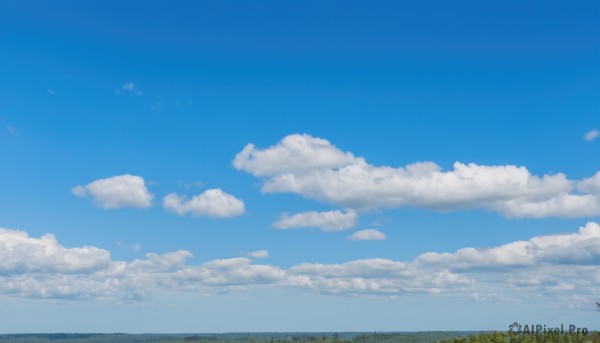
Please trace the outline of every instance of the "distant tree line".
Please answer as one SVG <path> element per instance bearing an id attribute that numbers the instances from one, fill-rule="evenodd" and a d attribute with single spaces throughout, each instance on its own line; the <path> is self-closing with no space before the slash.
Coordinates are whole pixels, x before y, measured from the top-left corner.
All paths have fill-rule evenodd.
<path id="1" fill-rule="evenodd" d="M 600 332 L 591 332 L 586 335 L 580 334 L 555 334 L 521 335 L 499 332 L 416 332 L 412 333 L 326 333 L 319 334 L 307 333 L 289 333 L 223 334 L 216 335 L 204 334 L 179 334 L 175 335 L 161 334 L 28 334 L 0 335 L 0 343 L 9 342 L 32 343 L 143 343 L 190 343 L 194 342 L 203 343 L 600 343 Z"/>
<path id="2" fill-rule="evenodd" d="M 556 333 L 536 334 L 520 334 L 497 332 L 493 332 L 489 333 L 482 333 L 475 335 L 470 335 L 466 337 L 456 337 L 449 340 L 443 340 L 437 343 L 600 343 L 600 332 L 592 332 L 585 335 L 580 333 L 578 334 L 560 334 Z"/>

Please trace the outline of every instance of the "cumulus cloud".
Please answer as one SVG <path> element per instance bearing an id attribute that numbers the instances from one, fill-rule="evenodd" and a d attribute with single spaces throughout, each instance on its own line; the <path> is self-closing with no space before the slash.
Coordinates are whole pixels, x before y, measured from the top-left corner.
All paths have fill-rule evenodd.
<path id="1" fill-rule="evenodd" d="M 584 179 L 580 182 L 577 184 L 577 188 L 582 192 L 596 194 L 600 193 L 600 172 L 597 172 L 595 175 L 589 178 Z"/>
<path id="2" fill-rule="evenodd" d="M 149 192 L 142 177 L 128 174 L 108 178 L 96 180 L 84 186 L 77 186 L 72 189 L 72 193 L 79 197 L 85 198 L 90 197 L 96 206 L 107 209 L 113 209 L 126 207 L 143 208 L 149 208 L 152 204 L 153 194 Z"/>
<path id="3" fill-rule="evenodd" d="M 189 263 L 192 253 L 186 249 L 160 254 L 152 252 L 130 262 L 112 260 L 108 251 L 95 247 L 65 248 L 51 235 L 34 238 L 19 230 L 0 229 L 0 293 L 23 297 L 40 298 L 99 299 L 122 302 L 134 301 L 162 292 L 192 292 L 210 295 L 224 292 L 243 291 L 245 287 L 262 285 L 297 288 L 328 294 L 401 296 L 410 293 L 432 294 L 439 293 L 460 293 L 480 301 L 508 301 L 515 302 L 538 294 L 560 301 L 578 296 L 588 299 L 598 295 L 600 252 L 600 225 L 591 221 L 576 232 L 532 237 L 526 241 L 517 241 L 490 248 L 464 248 L 452 253 L 436 252 L 425 253 L 412 260 L 398 261 L 382 258 L 371 258 L 338 263 L 302 263 L 286 268 L 264 264 L 256 264 L 246 257 L 217 259 L 198 264 Z M 266 250 L 249 253 L 255 258 L 267 256 Z"/>
<path id="4" fill-rule="evenodd" d="M 179 215 L 191 214 L 195 216 L 206 216 L 220 218 L 234 217 L 243 214 L 245 210 L 243 201 L 229 194 L 224 192 L 220 189 L 209 189 L 199 195 L 195 196 L 190 199 L 186 197 L 171 193 L 163 198 L 163 204 L 164 208 Z"/>
<path id="5" fill-rule="evenodd" d="M 357 215 L 353 210 L 346 213 L 336 210 L 337 211 L 317 212 L 316 211 L 304 212 L 291 215 L 285 213 L 281 214 L 279 219 L 273 223 L 273 227 L 280 229 L 287 229 L 309 227 L 313 227 L 318 228 L 324 231 L 341 231 L 352 227 L 356 225 Z"/>
<path id="6" fill-rule="evenodd" d="M 268 251 L 263 249 L 264 250 L 259 250 L 250 252 L 246 254 L 248 257 L 253 258 L 265 258 L 269 257 L 269 253 Z"/>
<path id="7" fill-rule="evenodd" d="M 366 229 L 364 230 L 360 230 L 355 232 L 351 235 L 346 238 L 349 240 L 355 241 L 370 240 L 385 240 L 386 238 L 385 234 L 377 230 L 373 229 Z"/>
<path id="8" fill-rule="evenodd" d="M 26 273 L 51 273 L 68 274 L 99 271 L 110 265 L 110 255 L 108 251 L 94 247 L 84 247 L 69 249 L 65 248 L 59 244 L 53 235 L 49 234 L 45 235 L 40 238 L 30 238 L 26 232 L 0 228 L 0 275 L 10 275 Z"/>
<path id="9" fill-rule="evenodd" d="M 588 217 L 600 215 L 600 194 L 596 187 L 589 187 L 590 179 L 571 180 L 561 173 L 539 176 L 531 174 L 525 166 L 506 165 L 490 166 L 456 162 L 451 170 L 445 171 L 434 162 L 418 162 L 401 167 L 375 166 L 349 152 L 343 152 L 326 140 L 305 135 L 294 134 L 286 137 L 280 142 L 268 148 L 260 149 L 249 143 L 234 159 L 233 164 L 235 168 L 246 171 L 264 180 L 262 191 L 268 193 L 294 193 L 304 197 L 334 204 L 359 211 L 381 208 L 393 208 L 408 206 L 440 211 L 475 209 L 494 211 L 511 218 L 530 217 L 537 218 L 553 216 L 560 217 Z"/>
<path id="10" fill-rule="evenodd" d="M 253 144 L 248 144 L 241 152 L 237 154 L 233 162 L 235 168 L 247 171 L 255 175 L 260 176 L 272 175 L 299 172 L 309 172 L 315 170 L 329 169 L 342 167 L 357 162 L 357 159 L 350 153 L 344 153 L 331 144 L 327 140 L 313 137 L 305 134 L 306 135 L 290 135 L 286 137 L 278 144 L 268 149 L 261 150 L 256 148 Z"/>
<path id="11" fill-rule="evenodd" d="M 597 129 L 592 129 L 592 130 L 584 134 L 583 139 L 586 141 L 590 142 L 594 140 L 600 135 L 600 131 L 596 130 Z"/>
<path id="12" fill-rule="evenodd" d="M 459 290 L 468 288 L 474 283 L 468 276 L 452 273 L 446 270 L 421 270 L 415 263 L 394 261 L 387 259 L 377 258 L 353 261 L 339 264 L 325 264 L 305 263 L 291 267 L 288 271 L 289 277 L 287 281 L 290 285 L 314 290 L 326 293 L 343 294 L 374 294 L 387 295 L 413 293 L 439 293 L 450 290 Z"/>
<path id="13" fill-rule="evenodd" d="M 574 294 L 587 295 L 597 292 L 595 285 L 600 281 L 600 274 L 597 266 L 600 261 L 600 225 L 591 221 L 574 233 L 540 236 L 534 237 L 527 241 L 518 241 L 491 248 L 465 248 L 452 253 L 443 253 L 431 252 L 422 254 L 412 261 L 403 262 L 380 258 L 354 261 L 338 264 L 303 263 L 288 269 L 288 282 L 293 285 L 328 293 L 345 294 L 386 294 L 464 292 L 471 295 L 476 290 L 478 299 L 516 302 L 519 298 L 519 294 L 524 297 L 533 294 L 559 294 L 563 297 Z M 513 296 L 498 296 L 504 292 L 516 292 Z"/>
<path id="14" fill-rule="evenodd" d="M 417 262 L 439 266 L 444 266 L 453 270 L 494 269 L 510 267 L 532 267 L 550 264 L 567 265 L 597 265 L 600 261 L 600 225 L 590 221 L 586 226 L 580 228 L 578 233 L 541 236 L 535 237 L 527 241 L 516 241 L 498 247 L 485 249 L 465 248 L 453 253 L 427 253 L 420 255 Z"/>
<path id="15" fill-rule="evenodd" d="M 192 255 L 190 251 L 182 250 L 161 254 L 149 253 L 142 259 L 138 259 L 128 262 L 111 260 L 108 251 L 94 247 L 66 248 L 60 245 L 52 235 L 45 235 L 39 238 L 31 238 L 24 232 L 16 230 L 0 229 L 0 293 L 33 298 L 59 298 L 80 299 L 95 298 L 119 301 L 133 301 L 144 297 L 153 291 L 212 292 L 217 293 L 238 289 L 242 285 L 275 284 L 286 274 L 277 267 L 265 265 L 255 265 L 247 258 L 218 259 L 197 265 L 190 265 L 187 261 Z"/>

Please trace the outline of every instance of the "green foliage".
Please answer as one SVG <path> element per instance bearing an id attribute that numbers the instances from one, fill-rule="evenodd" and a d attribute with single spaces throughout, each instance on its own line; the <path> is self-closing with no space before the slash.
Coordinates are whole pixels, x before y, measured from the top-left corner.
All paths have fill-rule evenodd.
<path id="1" fill-rule="evenodd" d="M 469 335 L 467 338 L 463 337 L 457 337 L 450 340 L 443 340 L 437 343 L 466 343 L 468 340 L 468 343 L 600 343 L 600 332 L 592 332 L 587 335 L 580 334 L 559 334 L 555 333 L 539 334 L 534 335 L 526 334 L 521 335 L 501 332 L 488 332 L 474 335 Z"/>

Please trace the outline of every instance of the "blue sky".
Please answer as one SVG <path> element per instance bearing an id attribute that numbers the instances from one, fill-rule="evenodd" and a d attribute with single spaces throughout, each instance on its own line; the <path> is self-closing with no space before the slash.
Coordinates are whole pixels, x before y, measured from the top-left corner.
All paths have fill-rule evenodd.
<path id="1" fill-rule="evenodd" d="M 342 331 L 504 329 L 514 321 L 554 324 L 571 323 L 597 329 L 600 271 L 600 153 L 600 8 L 596 1 L 422 1 L 418 2 L 296 1 L 115 2 L 99 1 L 18 2 L 0 0 L 0 222 L 0 332 L 117 332 Z"/>

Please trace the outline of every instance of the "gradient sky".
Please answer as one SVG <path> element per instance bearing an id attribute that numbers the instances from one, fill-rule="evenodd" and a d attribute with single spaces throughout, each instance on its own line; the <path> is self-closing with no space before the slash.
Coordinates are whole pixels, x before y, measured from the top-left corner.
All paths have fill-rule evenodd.
<path id="1" fill-rule="evenodd" d="M 594 302 L 600 300 L 600 43 L 600 4 L 596 1 L 162 1 L 0 1 L 0 229 L 0 332 L 155 332 L 507 330 L 509 323 L 572 324 L 600 330 Z"/>

